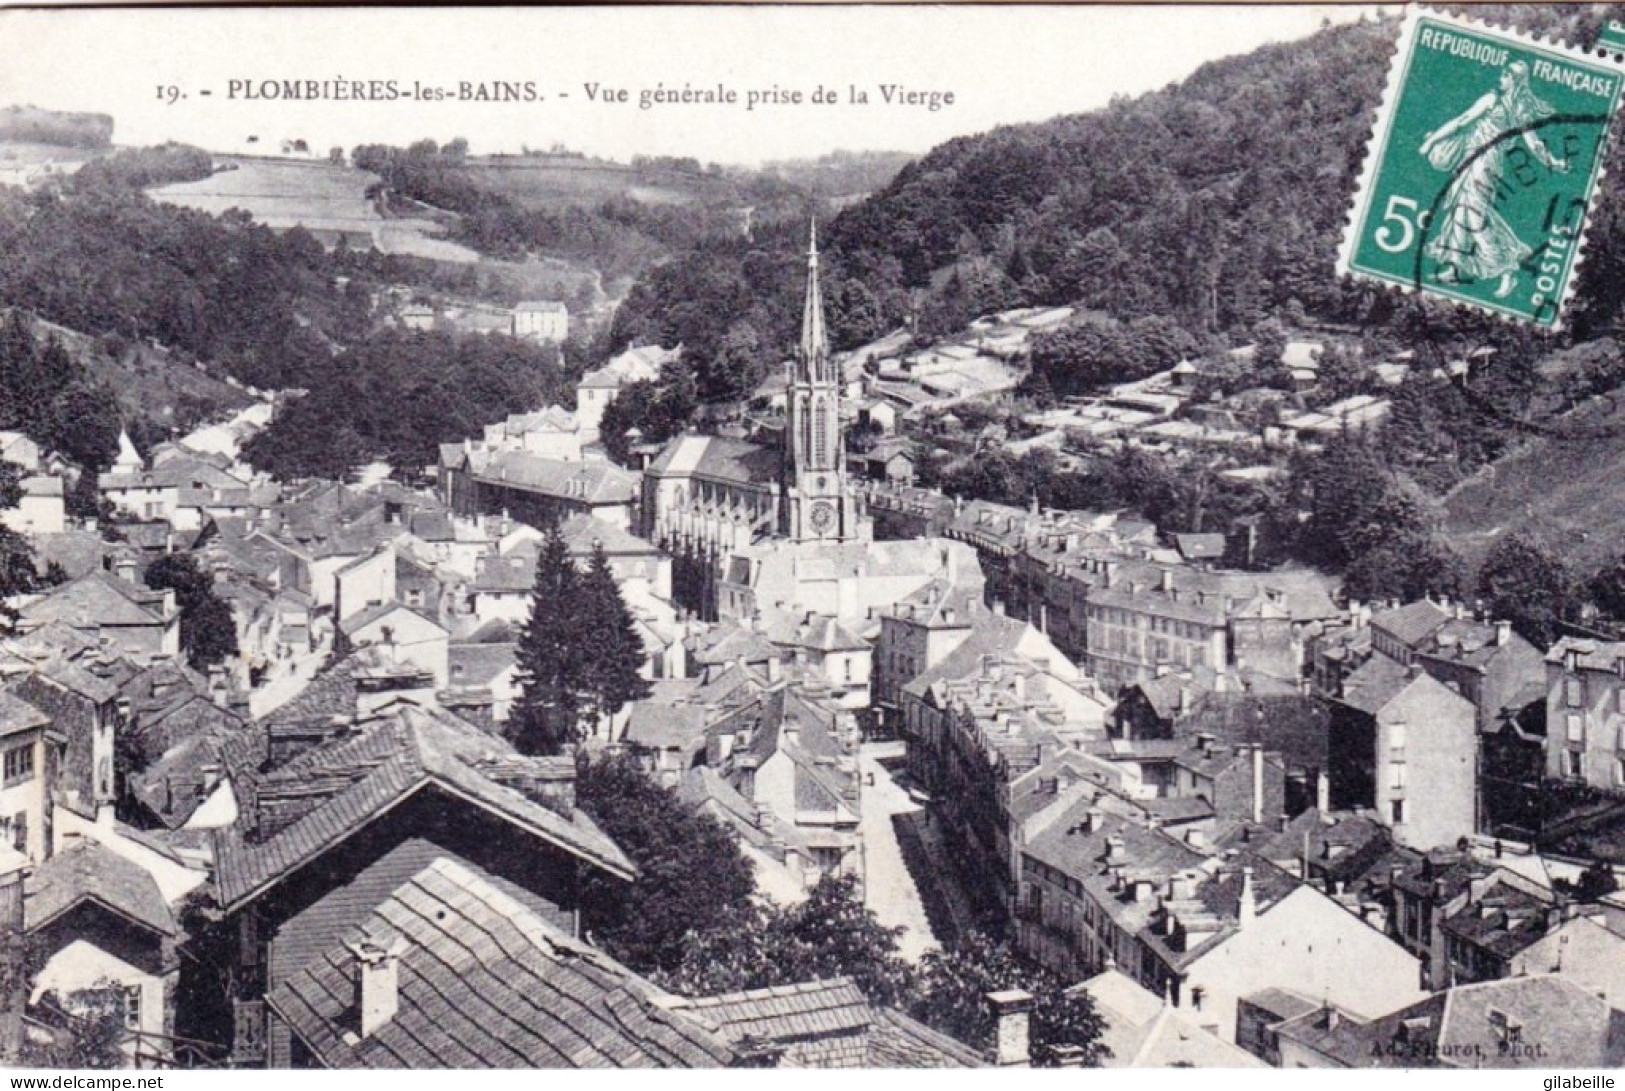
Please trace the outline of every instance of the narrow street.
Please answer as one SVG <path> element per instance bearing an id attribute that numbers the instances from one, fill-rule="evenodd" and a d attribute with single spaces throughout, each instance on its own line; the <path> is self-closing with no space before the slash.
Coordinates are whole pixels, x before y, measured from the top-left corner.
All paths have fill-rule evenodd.
<path id="1" fill-rule="evenodd" d="M 861 822 L 866 867 L 865 880 L 866 901 L 883 925 L 904 927 L 899 946 L 903 956 L 912 962 L 940 944 L 929 923 L 914 877 L 907 870 L 892 816 L 920 811 L 918 807 L 894 781 L 882 761 L 902 759 L 903 744 L 899 742 L 865 743 L 860 751 L 860 771 L 864 778 Z"/>
<path id="2" fill-rule="evenodd" d="M 250 694 L 250 712 L 255 719 L 261 719 L 295 698 L 304 690 L 328 656 L 329 641 L 324 641 L 314 652 L 296 659 L 273 663 L 271 676 Z"/>

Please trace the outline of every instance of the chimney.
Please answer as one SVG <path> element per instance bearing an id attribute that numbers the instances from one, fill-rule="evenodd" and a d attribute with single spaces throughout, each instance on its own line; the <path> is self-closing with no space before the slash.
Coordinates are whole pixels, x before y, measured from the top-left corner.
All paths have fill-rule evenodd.
<path id="1" fill-rule="evenodd" d="M 1251 749 L 1252 795 L 1252 821 L 1256 823 L 1263 821 L 1264 795 L 1264 752 L 1262 746 L 1254 745 Z"/>
<path id="2" fill-rule="evenodd" d="M 1206 847 L 1206 841 L 1204 832 L 1199 828 L 1193 827 L 1186 832 L 1185 838 L 1187 845 L 1193 848 L 1200 849 Z"/>
<path id="3" fill-rule="evenodd" d="M 1125 845 L 1122 837 L 1113 837 L 1107 838 L 1107 863 L 1122 863 L 1125 858 Z"/>
<path id="4" fill-rule="evenodd" d="M 987 999 L 996 1020 L 997 1036 L 995 1063 L 998 1067 L 1024 1067 L 1030 1065 L 1029 1023 L 1033 997 L 1026 990 L 1012 989 L 987 993 Z"/>
<path id="5" fill-rule="evenodd" d="M 1495 645 L 1498 647 L 1505 646 L 1510 639 L 1512 626 L 1510 622 L 1505 620 L 1499 620 L 1495 622 Z"/>
<path id="6" fill-rule="evenodd" d="M 1170 592 L 1173 588 L 1171 571 L 1167 569 L 1163 569 L 1160 575 L 1159 590 L 1165 593 Z"/>
<path id="7" fill-rule="evenodd" d="M 1243 878 L 1238 907 L 1238 927 L 1246 927 L 1256 919 L 1256 901 L 1253 878 L 1253 871 L 1251 867 L 1243 867 L 1242 872 Z"/>
<path id="8" fill-rule="evenodd" d="M 359 1022 L 359 1036 L 363 1039 L 370 1037 L 391 1020 L 397 1012 L 399 1004 L 399 955 L 405 944 L 403 938 L 389 949 L 369 940 L 346 945 L 356 957 L 355 1006 Z"/>
<path id="9" fill-rule="evenodd" d="M 1201 732 L 1196 735 L 1196 740 L 1198 747 L 1204 756 L 1211 756 L 1213 752 L 1215 744 L 1215 736 L 1211 733 L 1205 732 Z"/>
<path id="10" fill-rule="evenodd" d="M 1056 1068 L 1080 1068 L 1084 1066 L 1085 1050 L 1077 1045 L 1066 1044 L 1050 1047 Z"/>

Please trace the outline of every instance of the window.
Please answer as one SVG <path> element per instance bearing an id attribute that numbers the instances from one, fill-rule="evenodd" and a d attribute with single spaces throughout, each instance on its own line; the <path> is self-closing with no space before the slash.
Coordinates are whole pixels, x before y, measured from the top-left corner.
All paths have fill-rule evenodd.
<path id="1" fill-rule="evenodd" d="M 33 742 L 6 750 L 4 756 L 4 781 L 7 786 L 32 779 L 35 769 L 35 748 Z"/>
<path id="2" fill-rule="evenodd" d="M 1406 765 L 1402 762 L 1392 762 L 1390 766 L 1390 785 L 1392 789 L 1399 790 L 1404 789 L 1406 785 Z"/>
<path id="3" fill-rule="evenodd" d="M 1580 779 L 1584 777 L 1584 752 L 1577 750 L 1571 750 L 1567 752 L 1567 765 L 1566 774 L 1571 778 Z"/>
<path id="4" fill-rule="evenodd" d="M 1573 708 L 1584 707 L 1584 683 L 1580 678 L 1571 676 L 1564 679 L 1564 701 L 1567 706 Z"/>
<path id="5" fill-rule="evenodd" d="M 139 984 L 128 984 L 123 986 L 124 1026 L 130 1030 L 140 1030 L 141 1025 L 143 987 Z"/>
<path id="6" fill-rule="evenodd" d="M 13 839 L 13 846 L 18 852 L 26 853 L 28 848 L 28 817 L 26 812 L 18 812 L 13 817 L 11 824 Z"/>
<path id="7" fill-rule="evenodd" d="M 1390 724 L 1389 733 L 1390 748 L 1394 751 L 1403 751 L 1406 744 L 1406 725 L 1402 722 Z"/>
<path id="8" fill-rule="evenodd" d="M 1566 730 L 1568 742 L 1583 743 L 1585 738 L 1584 718 L 1578 714 L 1570 713 L 1566 715 Z"/>
<path id="9" fill-rule="evenodd" d="M 1392 823 L 1399 824 L 1404 822 L 1404 800 L 1392 800 L 1390 806 Z"/>

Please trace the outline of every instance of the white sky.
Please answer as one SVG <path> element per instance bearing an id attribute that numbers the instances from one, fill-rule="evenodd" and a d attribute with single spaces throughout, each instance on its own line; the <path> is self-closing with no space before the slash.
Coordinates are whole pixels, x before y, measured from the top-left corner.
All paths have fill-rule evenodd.
<path id="1" fill-rule="evenodd" d="M 240 150 L 251 132 L 265 143 L 298 136 L 316 147 L 465 136 L 477 153 L 564 144 L 572 149 L 624 160 L 634 154 L 682 155 L 731 164 L 816 155 L 840 148 L 924 151 L 950 137 L 1099 107 L 1116 94 L 1138 94 L 1182 78 L 1208 60 L 1311 34 L 1324 20 L 1353 21 L 1370 7 L 813 7 L 748 7 L 413 10 L 341 9 L 0 10 L 0 106 L 20 103 L 113 114 L 118 144 L 145 144 L 175 139 L 222 151 Z M 534 80 L 545 102 L 518 104 L 227 101 L 228 79 L 342 79 L 455 84 L 458 80 Z M 635 91 L 658 83 L 737 88 L 832 86 L 841 90 L 840 105 L 758 109 L 677 105 L 638 110 Z M 880 103 L 879 83 L 954 92 L 955 104 L 935 112 Z M 593 105 L 582 88 L 590 80 L 634 90 L 631 106 Z M 177 83 L 190 97 L 174 106 L 158 102 L 157 86 Z M 867 108 L 844 103 L 849 83 L 869 89 Z"/>

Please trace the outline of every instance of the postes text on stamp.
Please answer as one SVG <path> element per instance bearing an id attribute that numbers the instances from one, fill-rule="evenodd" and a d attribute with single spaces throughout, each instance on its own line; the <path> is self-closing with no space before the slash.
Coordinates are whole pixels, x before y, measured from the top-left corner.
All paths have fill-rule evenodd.
<path id="1" fill-rule="evenodd" d="M 1339 259 L 1339 272 L 1457 301 L 1547 329 L 1558 328 L 1579 264 L 1588 212 L 1601 175 L 1609 126 L 1621 96 L 1622 72 L 1617 66 L 1568 48 L 1466 20 L 1413 10 L 1405 19 Z"/>

